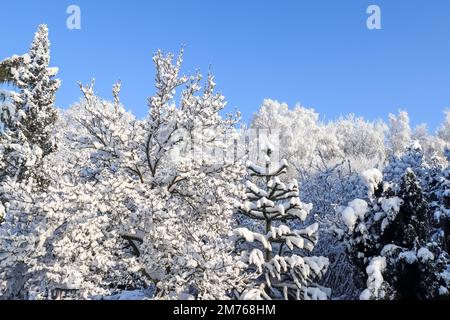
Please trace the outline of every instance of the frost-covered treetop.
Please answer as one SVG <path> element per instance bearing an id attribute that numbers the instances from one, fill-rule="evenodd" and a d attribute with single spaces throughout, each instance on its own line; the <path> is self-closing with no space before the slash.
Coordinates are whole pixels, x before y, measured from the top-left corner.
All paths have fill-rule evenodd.
<path id="1" fill-rule="evenodd" d="M 305 204 L 300 201 L 299 196 L 299 188 L 297 179 L 288 184 L 281 182 L 279 175 L 286 174 L 288 167 L 288 163 L 285 159 L 273 165 L 270 161 L 271 150 L 268 148 L 265 168 L 259 166 L 250 161 L 247 162 L 247 166 L 250 176 L 260 178 L 264 178 L 266 182 L 266 188 L 261 188 L 250 181 L 246 181 L 246 194 L 247 200 L 244 204 L 239 206 L 239 212 L 253 219 L 274 221 L 283 220 L 283 221 L 297 219 L 304 221 L 312 209 L 312 204 Z"/>

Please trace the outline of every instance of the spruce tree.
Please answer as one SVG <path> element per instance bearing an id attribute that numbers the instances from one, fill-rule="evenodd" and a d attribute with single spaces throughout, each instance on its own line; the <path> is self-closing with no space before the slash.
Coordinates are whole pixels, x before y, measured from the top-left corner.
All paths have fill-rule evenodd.
<path id="1" fill-rule="evenodd" d="M 272 150 L 270 146 L 266 150 L 266 160 L 265 167 L 260 167 L 248 161 L 247 165 L 249 175 L 256 180 L 256 184 L 247 180 L 246 187 L 247 201 L 239 206 L 238 213 L 253 221 L 254 229 L 250 230 L 246 228 L 237 228 L 234 233 L 239 240 L 238 250 L 242 249 L 241 255 L 246 266 L 246 271 L 253 275 L 253 284 L 243 292 L 240 298 L 245 300 L 264 299 L 295 299 L 299 300 L 318 299 L 327 299 L 330 293 L 315 282 L 326 273 L 329 262 L 327 258 L 314 256 L 310 257 L 304 255 L 306 251 L 312 252 L 317 241 L 319 225 L 316 223 L 304 229 L 295 230 L 296 222 L 304 222 L 312 208 L 311 204 L 303 204 L 299 198 L 299 189 L 297 181 L 286 184 L 282 182 L 279 177 L 287 173 L 288 163 L 284 160 L 279 163 L 271 163 Z"/>
<path id="2" fill-rule="evenodd" d="M 36 33 L 28 54 L 23 55 L 17 69 L 11 70 L 18 92 L 11 93 L 10 101 L 2 111 L 1 115 L 0 148 L 0 217 L 1 221 L 0 230 L 0 296 L 7 298 L 31 298 L 27 287 L 38 261 L 45 253 L 45 240 L 52 229 L 49 225 L 50 219 L 45 202 L 50 181 L 51 165 L 48 156 L 56 149 L 52 136 L 58 113 L 54 107 L 55 95 L 60 83 L 55 77 L 57 69 L 49 68 L 50 54 L 47 25 L 40 25 Z"/>
<path id="3" fill-rule="evenodd" d="M 420 143 L 416 141 L 405 149 L 406 150 L 400 155 L 391 155 L 388 159 L 388 163 L 383 170 L 384 180 L 394 184 L 393 188 L 397 190 L 399 189 L 407 169 L 411 169 L 418 178 L 421 186 L 426 188 L 426 180 L 431 169 L 429 165 L 425 162 L 423 151 Z"/>
<path id="4" fill-rule="evenodd" d="M 416 176 L 411 169 L 407 169 L 397 193 L 392 190 L 392 184 L 379 181 L 375 187 L 374 192 L 366 204 L 360 200 L 356 200 L 346 208 L 341 208 L 340 211 L 349 231 L 346 237 L 349 251 L 359 267 L 368 274 L 368 287 L 361 295 L 361 299 L 429 299 L 448 294 L 447 284 L 444 278 L 446 267 L 448 263 L 447 254 L 443 252 L 436 242 L 431 241 L 430 214 L 424 193 Z M 355 208 L 355 201 L 360 204 Z"/>
<path id="5" fill-rule="evenodd" d="M 14 82 L 20 91 L 12 95 L 13 105 L 9 108 L 7 119 L 3 119 L 4 128 L 1 139 L 2 157 L 0 175 L 0 181 L 10 178 L 19 182 L 32 177 L 39 187 L 45 187 L 46 182 L 42 172 L 43 159 L 55 149 L 55 144 L 52 140 L 52 132 L 58 113 L 54 106 L 57 91 L 60 85 L 60 81 L 54 78 L 57 72 L 57 68 L 49 68 L 50 58 L 50 43 L 48 37 L 48 29 L 46 25 L 40 25 L 36 33 L 28 54 L 22 57 L 22 62 L 14 72 Z"/>
<path id="6" fill-rule="evenodd" d="M 381 243 L 384 247 L 385 253 L 389 258 L 388 265 L 387 279 L 397 291 L 396 297 L 402 299 L 428 299 L 437 297 L 440 292 L 440 287 L 445 285 L 440 276 L 446 261 L 446 256 L 438 246 L 430 241 L 431 232 L 428 213 L 428 205 L 423 191 L 416 176 L 412 170 L 407 170 L 402 182 L 398 196 L 402 199 L 402 204 L 396 217 L 384 232 L 381 238 Z M 385 246 L 391 246 L 388 250 Z"/>
<path id="7" fill-rule="evenodd" d="M 437 241 L 446 252 L 450 254 L 450 169 L 448 168 L 437 173 L 433 178 L 430 195 L 430 208 L 433 214 L 432 221 L 435 231 L 433 235 L 433 240 Z"/>

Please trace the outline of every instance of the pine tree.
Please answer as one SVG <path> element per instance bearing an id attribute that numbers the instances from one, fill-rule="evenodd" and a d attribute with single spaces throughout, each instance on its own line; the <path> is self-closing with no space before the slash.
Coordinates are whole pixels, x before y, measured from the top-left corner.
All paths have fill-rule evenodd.
<path id="1" fill-rule="evenodd" d="M 298 183 L 294 181 L 288 184 L 282 183 L 279 177 L 287 172 L 288 163 L 284 160 L 277 164 L 271 162 L 272 149 L 269 145 L 266 150 L 266 163 L 264 168 L 248 162 L 248 172 L 251 177 L 258 180 L 258 185 L 250 181 L 246 182 L 247 196 L 247 201 L 239 206 L 238 213 L 251 220 L 261 222 L 260 228 L 252 231 L 246 228 L 238 228 L 234 232 L 238 239 L 244 242 L 241 254 L 244 263 L 248 266 L 247 271 L 253 275 L 254 283 L 241 294 L 240 299 L 299 299 L 327 299 L 330 293 L 315 282 L 323 276 L 327 270 L 329 262 L 327 258 L 302 256 L 305 251 L 312 251 L 317 241 L 319 225 L 316 223 L 306 228 L 298 230 L 292 230 L 294 222 L 305 221 L 312 208 L 312 204 L 305 204 L 300 201 Z M 237 245 L 240 250 L 241 245 Z"/>
<path id="2" fill-rule="evenodd" d="M 386 256 L 390 258 L 388 264 L 393 264 L 388 268 L 387 279 L 396 289 L 397 293 L 396 297 L 403 299 L 429 299 L 437 297 L 446 285 L 439 275 L 443 272 L 447 261 L 446 255 L 436 243 L 432 243 L 430 237 L 431 233 L 428 206 L 424 194 L 417 178 L 412 170 L 407 170 L 402 182 L 398 196 L 402 199 L 402 204 L 396 218 L 385 230 L 381 238 L 381 243 L 386 246 L 390 244 L 389 248 L 384 247 Z"/>
<path id="3" fill-rule="evenodd" d="M 366 271 L 369 277 L 367 289 L 361 294 L 361 299 L 429 299 L 448 294 L 445 278 L 445 269 L 448 263 L 447 254 L 434 242 L 430 238 L 431 232 L 429 224 L 430 218 L 426 200 L 417 178 L 411 169 L 407 169 L 399 188 L 398 192 L 393 192 L 392 185 L 381 180 L 381 173 L 377 174 L 378 179 L 371 179 L 375 184 L 367 202 L 363 200 L 358 199 L 350 203 L 348 207 L 339 210 L 348 230 L 346 237 L 349 252 L 362 271 Z"/>
<path id="4" fill-rule="evenodd" d="M 434 240 L 441 244 L 443 250 L 450 254 L 450 169 L 447 168 L 439 172 L 436 172 L 431 183 L 431 190 L 429 195 L 430 199 L 430 208 L 433 213 L 432 222 L 435 229 L 433 240 Z"/>
<path id="5" fill-rule="evenodd" d="M 54 125 L 57 119 L 57 112 L 54 106 L 56 92 L 59 87 L 59 81 L 54 79 L 57 70 L 49 68 L 50 56 L 48 36 L 48 28 L 44 25 L 40 25 L 35 35 L 29 53 L 23 56 L 18 68 L 13 70 L 14 82 L 20 92 L 11 94 L 11 102 L 1 114 L 2 128 L 0 135 L 0 200 L 4 213 L 3 222 L 0 227 L 0 295 L 9 298 L 29 298 L 27 283 L 33 276 L 33 270 L 41 257 L 45 255 L 45 241 L 52 228 L 48 223 L 46 200 L 49 196 L 46 192 L 49 186 L 50 164 L 47 157 L 56 149 L 52 137 Z"/>
<path id="6" fill-rule="evenodd" d="M 14 81 L 20 92 L 12 96 L 13 108 L 8 111 L 8 119 L 3 119 L 6 124 L 6 129 L 2 135 L 2 155 L 0 181 L 10 178 L 16 181 L 26 180 L 31 177 L 36 181 L 38 187 L 43 188 L 47 183 L 42 173 L 43 159 L 55 149 L 55 145 L 51 137 L 58 113 L 54 106 L 57 91 L 60 85 L 60 81 L 54 78 L 57 72 L 57 68 L 49 68 L 50 58 L 50 43 L 48 37 L 48 28 L 44 25 L 40 25 L 36 33 L 28 54 L 22 57 L 22 62 L 14 73 Z"/>
<path id="7" fill-rule="evenodd" d="M 394 184 L 394 188 L 398 190 L 401 184 L 406 171 L 409 169 L 413 171 L 420 181 L 422 187 L 427 187 L 427 178 L 431 169 L 425 160 L 421 145 L 416 141 L 405 149 L 403 153 L 399 156 L 391 155 L 388 159 L 388 163 L 383 170 L 384 180 Z"/>

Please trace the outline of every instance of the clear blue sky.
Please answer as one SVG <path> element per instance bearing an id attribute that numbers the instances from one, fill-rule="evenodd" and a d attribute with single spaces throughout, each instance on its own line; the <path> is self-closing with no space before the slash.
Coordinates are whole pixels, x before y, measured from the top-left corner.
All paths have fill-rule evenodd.
<path id="1" fill-rule="evenodd" d="M 258 108 L 264 98 L 271 98 L 286 102 L 293 106 L 298 102 L 314 108 L 328 119 L 352 112 L 370 119 L 385 118 L 388 113 L 403 108 L 409 112 L 414 124 L 427 122 L 433 130 L 443 118 L 442 111 L 450 106 L 450 0 L 371 0 L 301 0 L 193 1 L 173 1 L 39 0 L 1 2 L 0 35 L 0 59 L 14 54 L 26 52 L 38 24 L 45 23 L 49 25 L 52 44 L 52 65 L 59 67 L 63 84 L 58 95 L 58 106 L 65 108 L 80 98 L 77 81 L 87 82 L 95 76 L 99 95 L 109 97 L 112 83 L 119 79 L 123 82 L 122 101 L 140 118 L 147 113 L 146 98 L 154 93 L 152 54 L 159 48 L 169 51 L 178 51 L 181 45 L 186 45 L 184 72 L 193 72 L 199 67 L 205 74 L 211 64 L 219 89 L 228 99 L 230 109 L 237 106 L 248 119 Z M 369 4 L 378 4 L 382 10 L 382 31 L 369 31 L 366 27 L 366 10 Z M 82 31 L 66 29 L 66 7 L 71 4 L 80 5 L 82 12 Z"/>

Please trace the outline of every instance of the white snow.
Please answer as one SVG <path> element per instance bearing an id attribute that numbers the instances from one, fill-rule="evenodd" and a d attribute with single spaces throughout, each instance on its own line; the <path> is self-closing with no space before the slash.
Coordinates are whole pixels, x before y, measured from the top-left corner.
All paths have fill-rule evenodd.
<path id="1" fill-rule="evenodd" d="M 321 301 L 329 299 L 328 298 L 327 293 L 318 288 L 312 287 L 310 287 L 306 289 L 305 296 L 305 300 L 317 300 Z"/>
<path id="2" fill-rule="evenodd" d="M 266 191 L 261 189 L 253 183 L 251 181 L 247 181 L 246 184 L 247 189 L 251 191 L 253 193 L 257 195 L 264 196 L 268 196 Z"/>
<path id="3" fill-rule="evenodd" d="M 255 301 L 264 300 L 268 298 L 267 293 L 266 295 L 264 291 L 257 289 L 248 289 L 250 290 L 245 290 L 243 294 L 240 296 L 240 300 L 249 301 Z"/>
<path id="4" fill-rule="evenodd" d="M 234 230 L 235 235 L 244 239 L 248 242 L 252 243 L 253 242 L 258 241 L 262 244 L 265 249 L 271 250 L 271 246 L 269 242 L 267 240 L 262 234 L 256 233 L 251 231 L 246 228 L 239 228 Z"/>
<path id="5" fill-rule="evenodd" d="M 410 147 L 411 147 L 412 150 L 418 151 L 422 151 L 422 147 L 420 143 L 420 141 L 416 140 L 414 140 Z"/>
<path id="6" fill-rule="evenodd" d="M 445 281 L 448 286 L 450 286 L 450 266 L 448 266 L 447 269 L 440 274 L 441 278 Z"/>
<path id="7" fill-rule="evenodd" d="M 417 253 L 417 257 L 423 262 L 428 262 L 426 261 L 434 260 L 435 258 L 434 254 L 427 249 L 428 248 L 422 247 L 424 248 L 419 249 Z"/>
<path id="8" fill-rule="evenodd" d="M 387 266 L 386 259 L 385 257 L 376 257 L 371 260 L 369 265 L 366 270 L 369 277 L 367 281 L 367 288 L 362 292 L 360 296 L 360 300 L 365 300 L 376 299 L 380 297 L 380 291 L 384 281 L 382 273 L 384 272 Z"/>
<path id="9" fill-rule="evenodd" d="M 402 248 L 398 246 L 393 244 L 388 244 L 390 245 L 387 245 L 382 249 L 381 254 L 384 258 L 385 257 L 389 256 L 397 250 L 401 249 Z"/>
<path id="10" fill-rule="evenodd" d="M 369 197 L 373 195 L 377 187 L 383 180 L 383 175 L 378 169 L 374 168 L 365 171 L 361 173 L 361 177 L 362 181 L 367 188 L 368 189 Z"/>
<path id="11" fill-rule="evenodd" d="M 6 212 L 5 209 L 5 208 L 1 202 L 0 204 L 0 219 L 1 221 L 4 217 Z"/>
<path id="12" fill-rule="evenodd" d="M 258 249 L 254 249 L 250 254 L 248 259 L 250 264 L 254 264 L 261 273 L 262 271 L 262 266 L 264 265 L 265 261 L 264 254 Z"/>
<path id="13" fill-rule="evenodd" d="M 71 272 L 69 276 L 65 279 L 62 282 L 62 286 L 67 289 L 72 290 L 79 290 L 83 280 L 82 278 L 82 274 L 79 271 L 75 270 L 71 270 Z"/>
<path id="14" fill-rule="evenodd" d="M 48 71 L 49 76 L 56 76 L 59 72 L 59 68 L 55 67 L 51 67 L 47 69 Z"/>
<path id="15" fill-rule="evenodd" d="M 272 207 L 272 209 L 275 205 L 273 201 L 271 201 L 264 197 L 262 197 L 257 203 L 257 208 Z"/>
<path id="16" fill-rule="evenodd" d="M 352 232 L 354 231 L 355 225 L 357 221 L 357 217 L 353 208 L 349 207 L 347 207 L 341 212 L 343 221 L 351 233 Z"/>
<path id="17" fill-rule="evenodd" d="M 413 263 L 417 262 L 417 255 L 415 250 L 411 250 L 411 251 L 402 252 L 399 256 L 399 258 L 405 260 L 405 262 L 409 264 L 415 264 Z"/>
<path id="18" fill-rule="evenodd" d="M 366 301 L 371 300 L 372 296 L 372 292 L 368 289 L 365 289 L 360 295 L 360 300 L 362 300 Z"/>
<path id="19" fill-rule="evenodd" d="M 439 295 L 443 296 L 447 296 L 449 294 L 449 290 L 446 287 L 440 286 L 439 291 Z"/>
<path id="20" fill-rule="evenodd" d="M 360 199 L 356 199 L 348 203 L 348 206 L 352 208 L 353 208 L 355 214 L 358 218 L 362 220 L 365 216 L 368 211 L 369 211 L 369 207 L 366 201 Z"/>
<path id="21" fill-rule="evenodd" d="M 394 197 L 390 198 L 383 198 L 381 201 L 381 206 L 384 212 L 388 213 L 391 212 L 398 212 L 400 211 L 400 207 L 403 205 L 403 201 L 401 198 L 397 197 Z"/>
<path id="22" fill-rule="evenodd" d="M 261 175 L 265 174 L 266 171 L 265 168 L 263 168 L 257 165 L 250 161 L 247 161 L 246 165 L 249 169 L 250 170 L 257 174 Z"/>
<path id="23" fill-rule="evenodd" d="M 272 227 L 267 237 L 272 237 L 275 239 L 291 233 L 291 232 L 290 228 L 284 225 L 283 225 L 279 227 Z"/>
<path id="24" fill-rule="evenodd" d="M 319 224 L 317 223 L 315 223 L 303 229 L 298 232 L 298 234 L 302 235 L 306 235 L 310 237 L 314 234 L 318 232 L 319 228 Z"/>
<path id="25" fill-rule="evenodd" d="M 348 203 L 348 207 L 344 208 L 341 213 L 343 221 L 351 233 L 353 232 L 356 224 L 358 220 L 363 220 L 365 216 L 369 209 L 369 207 L 366 201 L 360 199 L 356 199 Z"/>
<path id="26" fill-rule="evenodd" d="M 292 198 L 290 202 L 285 204 L 285 209 L 290 207 L 293 206 L 294 208 L 290 210 L 289 209 L 289 214 L 300 219 L 301 221 L 305 221 L 307 217 L 310 213 L 313 207 L 313 204 L 306 204 L 302 202 L 297 198 Z"/>

